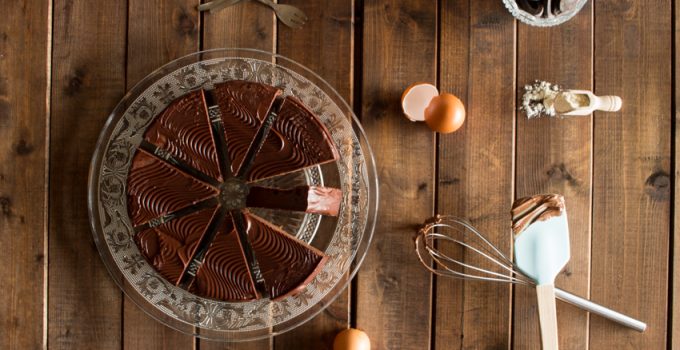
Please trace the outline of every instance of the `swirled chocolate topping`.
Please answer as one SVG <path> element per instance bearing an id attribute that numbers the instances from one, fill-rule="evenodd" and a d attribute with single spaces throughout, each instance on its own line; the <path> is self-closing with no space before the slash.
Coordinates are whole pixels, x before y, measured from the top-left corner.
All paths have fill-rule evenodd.
<path id="1" fill-rule="evenodd" d="M 258 83 L 243 81 L 229 81 L 221 84 L 217 84 L 212 92 L 219 107 L 225 135 L 229 157 L 231 161 L 231 170 L 233 174 L 237 173 L 262 121 L 266 118 L 267 114 L 280 91 L 273 87 Z"/>
<path id="2" fill-rule="evenodd" d="M 209 224 L 216 210 L 216 205 L 182 217 L 139 232 L 135 235 L 134 240 L 143 256 L 164 278 L 173 283 L 177 283 L 190 259 L 199 241 Z"/>
<path id="3" fill-rule="evenodd" d="M 266 285 L 268 294 L 275 300 L 299 293 L 318 274 L 328 257 L 313 247 L 303 243 L 251 213 L 245 212 L 244 215 L 249 239 Z"/>
<path id="4" fill-rule="evenodd" d="M 218 191 L 210 186 L 201 182 L 178 170 L 140 148 L 133 157 L 127 182 L 127 191 L 128 209 L 133 225 L 137 226 L 151 220 L 217 195 Z"/>
<path id="5" fill-rule="evenodd" d="M 197 272 L 194 282 L 190 287 L 189 291 L 199 296 L 226 301 L 245 301 L 254 299 L 258 297 L 249 269 L 246 257 L 230 216 L 219 229 L 207 252 L 204 260 Z"/>
<path id="6" fill-rule="evenodd" d="M 337 159 L 338 155 L 328 131 L 318 118 L 299 101 L 289 96 L 284 99 L 274 124 L 262 148 L 255 159 L 254 163 L 247 175 L 249 182 L 288 173 L 308 167 L 333 161 Z"/>
<path id="7" fill-rule="evenodd" d="M 513 232 L 515 236 L 519 235 L 531 224 L 538 221 L 544 221 L 563 214 L 565 207 L 563 195 L 553 194 L 547 195 L 538 195 L 519 199 L 514 202 L 511 213 L 512 213 Z"/>
<path id="8" fill-rule="evenodd" d="M 327 257 L 321 252 L 246 211 L 244 205 L 287 210 L 297 210 L 328 215 L 338 215 L 343 193 L 338 189 L 306 186 L 283 190 L 270 188 L 254 187 L 249 191 L 248 181 L 280 175 L 338 159 L 338 155 L 329 133 L 321 122 L 303 104 L 291 97 L 279 98 L 280 90 L 263 84 L 243 81 L 230 81 L 216 86 L 207 97 L 202 90 L 189 93 L 170 105 L 150 124 L 133 158 L 127 180 L 127 196 L 128 212 L 137 233 L 134 240 L 144 258 L 167 280 L 201 297 L 227 301 L 245 301 L 265 297 L 279 299 L 299 292 L 313 279 L 323 266 Z M 218 104 L 209 110 L 205 99 Z"/>
<path id="9" fill-rule="evenodd" d="M 154 120 L 144 134 L 144 139 L 150 143 L 168 152 L 176 158 L 181 160 L 214 179 L 221 180 L 219 166 L 215 144 L 207 112 L 203 90 L 197 90 L 186 95 L 172 103 Z"/>
<path id="10" fill-rule="evenodd" d="M 290 189 L 279 189 L 254 186 L 250 188 L 246 203 L 247 207 L 254 207 L 300 211 L 325 215 L 337 216 L 342 198 L 342 191 L 335 188 L 311 186 L 301 186 Z"/>

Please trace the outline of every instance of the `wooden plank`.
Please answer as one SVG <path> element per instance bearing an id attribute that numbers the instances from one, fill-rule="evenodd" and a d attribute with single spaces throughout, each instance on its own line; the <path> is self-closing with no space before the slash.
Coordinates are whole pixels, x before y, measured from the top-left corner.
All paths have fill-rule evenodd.
<path id="1" fill-rule="evenodd" d="M 253 48 L 271 52 L 275 52 L 276 39 L 275 34 L 276 29 L 275 18 L 271 10 L 254 2 L 243 2 L 215 13 L 203 13 L 203 49 L 228 48 Z M 223 349 L 236 350 L 268 350 L 273 348 L 273 339 L 267 339 L 243 343 L 234 343 L 228 344 L 200 339 L 198 345 L 201 350 L 219 350 Z"/>
<path id="2" fill-rule="evenodd" d="M 674 10 L 675 50 L 673 58 L 674 70 L 674 97 L 675 115 L 674 146 L 675 158 L 674 181 L 675 185 L 674 200 L 680 199 L 680 137 L 678 137 L 680 125 L 678 122 L 680 119 L 680 89 L 678 89 L 680 82 L 680 74 L 677 73 L 680 66 L 678 59 L 680 56 L 680 3 L 676 0 L 674 3 Z M 674 243 L 672 253 L 673 258 L 672 273 L 672 281 L 671 290 L 676 291 L 680 290 L 680 205 L 674 204 L 673 233 L 673 241 Z M 671 293 L 672 308 L 671 319 L 669 323 L 669 330 L 671 338 L 671 348 L 676 349 L 680 348 L 680 297 L 675 293 Z"/>
<path id="3" fill-rule="evenodd" d="M 465 2 L 446 0 L 442 2 L 441 22 L 440 91 L 453 93 L 462 98 L 467 110 L 467 118 L 462 128 L 453 134 L 439 136 L 438 212 L 467 218 L 504 252 L 510 253 L 509 210 L 512 202 L 515 80 L 514 69 L 515 51 L 515 25 L 500 1 L 473 1 Z M 510 348 L 511 285 L 436 278 L 435 333 L 435 349 L 499 348 Z M 470 254 L 464 257 L 466 263 L 477 265 L 484 263 Z M 445 253 L 462 258 L 461 253 L 449 251 Z"/>
<path id="4" fill-rule="evenodd" d="M 588 296 L 589 292 L 591 224 L 592 116 L 563 119 L 552 119 L 544 118 L 527 120 L 523 112 L 517 118 L 516 171 L 516 198 L 543 193 L 557 193 L 565 195 L 570 231 L 571 259 L 556 281 L 557 286 L 578 295 Z M 557 27 L 542 28 L 519 24 L 518 35 L 517 83 L 520 88 L 539 79 L 559 84 L 564 88 L 592 90 L 592 5 L 590 1 L 575 18 Z M 536 348 L 541 343 L 536 302 L 535 289 L 518 286 L 515 290 L 514 317 L 514 346 L 521 349 Z M 589 316 L 586 312 L 563 303 L 557 303 L 560 349 L 588 349 Z M 522 89 L 518 94 L 521 100 Z"/>
<path id="5" fill-rule="evenodd" d="M 593 300 L 648 322 L 648 330 L 642 335 L 600 318 L 591 316 L 590 348 L 595 349 L 662 349 L 666 346 L 668 284 L 670 199 L 671 180 L 670 176 L 671 94 L 671 0 L 657 1 L 647 4 L 609 0 L 595 2 L 595 47 L 594 51 L 595 93 L 621 95 L 624 104 L 622 112 L 613 114 L 595 113 L 594 122 L 593 208 L 591 296 Z"/>
<path id="6" fill-rule="evenodd" d="M 169 61 L 198 50 L 199 44 L 199 15 L 196 9 L 199 0 L 176 0 L 172 1 L 162 0 L 129 0 L 128 5 L 128 15 L 132 20 L 128 22 L 127 61 L 127 86 L 128 90 L 148 74 Z M 194 338 L 174 330 L 151 318 L 128 298 L 124 298 L 123 313 L 123 336 L 125 349 L 190 349 L 194 347 Z"/>
<path id="7" fill-rule="evenodd" d="M 254 2 L 244 2 L 213 13 L 204 13 L 204 28 L 203 49 L 230 48 L 252 48 L 272 52 L 276 52 L 276 19 L 271 10 Z"/>
<path id="8" fill-rule="evenodd" d="M 308 1 L 304 0 L 278 1 L 296 6 L 306 14 L 309 20 L 302 29 L 297 30 L 289 28 L 279 23 L 277 33 L 278 53 L 299 63 L 304 65 L 322 77 L 348 101 L 352 100 L 353 76 L 353 2 L 345 0 Z M 349 288 L 342 292 L 336 301 L 315 318 L 294 330 L 276 337 L 274 343 L 276 349 L 331 349 L 335 335 L 349 326 Z"/>
<path id="9" fill-rule="evenodd" d="M 422 123 L 412 123 L 403 116 L 399 101 L 402 92 L 409 84 L 420 81 L 434 82 L 436 78 L 437 32 L 437 3 L 429 0 L 411 1 L 389 1 L 365 0 L 364 6 L 361 119 L 375 155 L 380 185 L 380 198 L 378 220 L 371 248 L 358 275 L 356 323 L 358 327 L 365 330 L 371 339 L 373 349 L 424 349 L 429 347 L 431 330 L 431 311 L 430 274 L 420 265 L 414 253 L 412 239 L 418 226 L 434 212 L 434 134 Z"/>
<path id="10" fill-rule="evenodd" d="M 464 105 L 468 106 L 470 56 L 471 8 L 471 1 L 442 0 L 441 5 L 440 39 L 439 86 L 440 91 L 452 93 L 460 98 Z M 453 192 L 467 176 L 459 164 L 460 160 L 465 159 L 465 145 L 467 138 L 467 122 L 452 136 L 440 135 L 439 142 L 437 190 L 437 210 L 439 214 L 465 215 L 466 204 L 459 200 L 465 196 Z M 434 349 L 462 349 L 463 335 L 467 330 L 463 328 L 464 296 L 465 282 L 458 279 L 435 277 L 434 333 L 433 337 Z M 444 253 L 453 258 L 462 258 L 461 251 L 457 252 L 440 247 Z"/>
<path id="11" fill-rule="evenodd" d="M 0 280 L 5 281 L 0 288 L 3 299 L 0 308 L 0 349 L 24 349 L 44 347 L 44 311 L 46 299 L 45 290 L 45 273 L 47 266 L 45 234 L 47 230 L 46 142 L 48 134 L 49 112 L 47 91 L 49 87 L 49 59 L 51 51 L 51 0 L 27 2 L 7 2 L 3 4 L 3 20 L 0 24 L 0 137 L 3 141 L 0 145 L 0 245 L 4 252 L 0 260 Z"/>
<path id="12" fill-rule="evenodd" d="M 93 242 L 88 218 L 86 197 L 88 169 L 97 137 L 109 114 L 125 92 L 125 73 L 126 1 L 97 2 L 81 0 L 71 1 L 59 0 L 54 2 L 54 30 L 52 91 L 51 96 L 52 108 L 50 144 L 49 277 L 48 344 L 52 349 L 121 349 L 121 293 L 105 269 Z"/>

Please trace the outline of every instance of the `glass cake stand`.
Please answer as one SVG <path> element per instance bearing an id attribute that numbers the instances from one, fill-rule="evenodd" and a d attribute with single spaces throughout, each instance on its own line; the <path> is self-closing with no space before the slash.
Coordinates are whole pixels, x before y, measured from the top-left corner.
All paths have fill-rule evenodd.
<path id="1" fill-rule="evenodd" d="M 588 0 L 561 0 L 564 2 L 570 2 L 570 9 L 561 13 L 549 16 L 535 16 L 521 9 L 517 3 L 517 0 L 503 0 L 505 6 L 512 15 L 524 23 L 529 25 L 541 27 L 546 27 L 559 25 L 571 19 L 581 10 Z M 542 1 L 542 3 L 547 3 L 547 1 Z"/>
<path id="2" fill-rule="evenodd" d="M 290 59 L 270 53 L 251 49 L 218 49 L 194 53 L 171 62 L 150 74 L 129 91 L 112 112 L 101 133 L 91 162 L 88 186 L 88 207 L 94 240 L 105 265 L 115 281 L 128 297 L 152 317 L 174 329 L 206 339 L 225 341 L 244 341 L 270 337 L 298 326 L 312 318 L 332 303 L 356 273 L 369 247 L 375 226 L 378 202 L 378 185 L 373 155 L 360 124 L 350 107 L 330 85 L 315 73 Z M 127 209 L 126 184 L 132 158 L 140 144 L 144 132 L 154 118 L 175 100 L 196 89 L 212 89 L 215 84 L 230 80 L 243 80 L 259 82 L 279 88 L 284 94 L 296 97 L 315 113 L 328 129 L 340 156 L 336 162 L 305 169 L 298 172 L 265 180 L 263 184 L 270 187 L 288 188 L 301 185 L 329 186 L 343 189 L 343 198 L 339 215 L 335 217 L 277 210 L 251 209 L 256 214 L 281 227 L 288 233 L 322 251 L 329 257 L 323 268 L 299 294 L 275 301 L 264 299 L 242 302 L 227 302 L 199 297 L 168 282 L 144 259 L 133 240 L 134 232 Z"/>

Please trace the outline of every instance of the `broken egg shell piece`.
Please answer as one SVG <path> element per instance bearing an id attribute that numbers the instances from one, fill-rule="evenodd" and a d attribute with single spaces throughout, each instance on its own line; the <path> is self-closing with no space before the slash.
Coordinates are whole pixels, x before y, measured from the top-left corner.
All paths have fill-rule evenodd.
<path id="1" fill-rule="evenodd" d="M 425 121 L 425 110 L 431 102 L 433 98 L 439 95 L 439 91 L 434 85 L 426 83 L 416 83 L 411 85 L 403 92 L 401 100 L 402 108 L 405 115 L 410 121 Z"/>

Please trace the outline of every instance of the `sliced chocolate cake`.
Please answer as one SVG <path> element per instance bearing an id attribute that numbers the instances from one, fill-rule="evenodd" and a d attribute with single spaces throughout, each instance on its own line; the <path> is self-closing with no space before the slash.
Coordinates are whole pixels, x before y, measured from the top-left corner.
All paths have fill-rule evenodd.
<path id="1" fill-rule="evenodd" d="M 281 90 L 257 82 L 231 81 L 217 85 L 213 91 L 198 90 L 187 94 L 173 102 L 151 122 L 132 160 L 126 187 L 128 212 L 136 232 L 134 240 L 144 258 L 168 281 L 201 297 L 233 302 L 253 300 L 264 297 L 278 299 L 300 292 L 320 271 L 328 257 L 322 252 L 249 212 L 247 206 L 338 216 L 343 195 L 339 189 L 310 186 L 280 189 L 250 185 L 252 181 L 289 173 L 338 159 L 338 155 L 329 133 L 317 117 L 301 103 L 292 97 L 280 98 Z"/>
<path id="2" fill-rule="evenodd" d="M 340 208 L 340 204 L 342 200 L 342 191 L 335 188 L 331 188 L 312 186 L 301 186 L 290 189 L 281 189 L 252 186 L 247 197 L 246 205 L 249 207 L 255 207 L 296 211 L 300 211 L 325 215 L 337 216 Z"/>
<path id="3" fill-rule="evenodd" d="M 174 102 L 159 115 L 144 133 L 144 140 L 163 150 L 167 151 L 172 156 L 216 180 L 222 180 L 220 172 L 215 143 L 208 116 L 203 90 L 197 90 Z"/>
<path id="4" fill-rule="evenodd" d="M 244 212 L 247 233 L 264 280 L 268 296 L 275 300 L 300 292 L 316 275 L 322 268 L 327 258 L 322 252 L 292 237 L 278 228 L 251 213 Z"/>
<path id="5" fill-rule="evenodd" d="M 140 149 L 133 158 L 128 178 L 127 190 L 128 200 L 128 210 L 133 225 L 138 226 L 146 222 L 179 210 L 214 196 L 218 194 L 218 190 L 192 177 L 170 165 L 164 161 Z"/>
<path id="6" fill-rule="evenodd" d="M 141 253 L 154 268 L 165 278 L 174 284 L 178 282 L 195 251 L 196 246 L 208 227 L 213 217 L 216 213 L 216 205 L 205 208 L 174 220 L 163 223 L 155 227 L 149 227 L 137 233 L 134 239 L 139 248 Z"/>
<path id="7" fill-rule="evenodd" d="M 325 127 L 312 112 L 307 109 L 302 103 L 291 97 L 287 97 L 282 101 L 277 117 L 260 150 L 256 156 L 254 162 L 245 176 L 248 181 L 254 181 L 288 173 L 309 167 L 337 160 L 338 155 L 330 135 Z"/>
<path id="8" fill-rule="evenodd" d="M 245 301 L 259 298 L 248 265 L 248 261 L 230 215 L 219 228 L 208 250 L 202 263 L 197 272 L 194 280 L 189 289 L 192 293 L 204 297 L 227 301 Z"/>
<path id="9" fill-rule="evenodd" d="M 240 168 L 244 158 L 262 122 L 266 117 L 280 91 L 273 87 L 258 83 L 243 81 L 229 81 L 221 84 L 217 84 L 212 92 L 216 103 L 219 107 L 225 135 L 232 173 L 236 174 Z"/>

